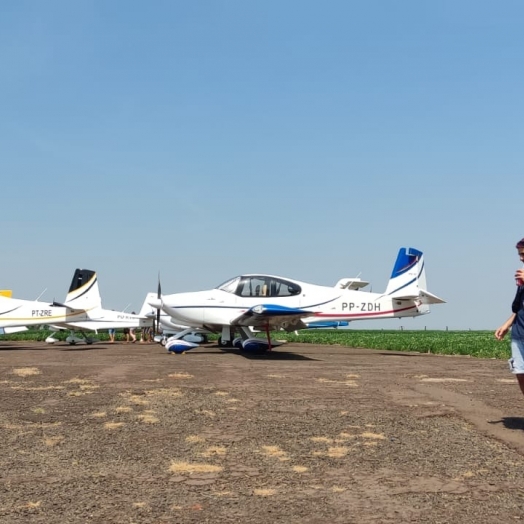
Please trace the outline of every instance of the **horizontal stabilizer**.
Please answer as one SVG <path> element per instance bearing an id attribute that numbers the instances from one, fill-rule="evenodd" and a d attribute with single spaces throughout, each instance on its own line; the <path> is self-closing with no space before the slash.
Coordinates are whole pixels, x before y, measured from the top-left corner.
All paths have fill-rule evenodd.
<path id="1" fill-rule="evenodd" d="M 73 309 L 68 306 L 62 303 L 61 303 L 54 301 L 50 304 L 50 306 L 55 307 L 59 307 Z"/>
<path id="2" fill-rule="evenodd" d="M 66 308 L 70 311 L 76 312 L 85 311 L 84 309 L 80 308 L 76 308 L 69 306 L 71 305 L 61 303 L 56 301 L 54 301 L 49 305 L 52 307 L 57 307 Z"/>
<path id="3" fill-rule="evenodd" d="M 344 278 L 340 279 L 334 287 L 337 289 L 356 290 L 366 287 L 369 283 L 368 281 L 364 281 L 359 278 Z"/>
<path id="4" fill-rule="evenodd" d="M 412 294 L 408 295 L 396 296 L 393 298 L 398 301 L 415 301 L 417 300 L 421 302 L 421 304 L 436 304 L 445 303 L 445 301 L 427 291 L 423 290 L 419 290 L 419 294 L 417 295 Z"/>
<path id="5" fill-rule="evenodd" d="M 435 304 L 444 303 L 446 302 L 442 299 L 424 290 L 420 290 L 420 298 L 423 304 Z"/>

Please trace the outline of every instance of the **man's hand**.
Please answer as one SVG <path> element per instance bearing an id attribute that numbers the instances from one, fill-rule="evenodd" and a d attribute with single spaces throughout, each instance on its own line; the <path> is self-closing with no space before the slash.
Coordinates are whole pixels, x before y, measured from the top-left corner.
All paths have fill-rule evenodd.
<path id="1" fill-rule="evenodd" d="M 495 331 L 495 337 L 499 340 L 503 340 L 505 336 L 508 332 L 509 330 L 509 326 L 504 325 L 500 327 Z"/>

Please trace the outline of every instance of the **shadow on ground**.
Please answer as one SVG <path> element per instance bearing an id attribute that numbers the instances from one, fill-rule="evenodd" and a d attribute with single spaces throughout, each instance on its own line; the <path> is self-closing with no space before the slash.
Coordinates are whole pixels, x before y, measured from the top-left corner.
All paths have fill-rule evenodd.
<path id="1" fill-rule="evenodd" d="M 524 430 L 524 417 L 503 417 L 502 419 L 495 421 L 489 421 L 490 424 L 502 424 L 505 428 L 515 430 Z"/>

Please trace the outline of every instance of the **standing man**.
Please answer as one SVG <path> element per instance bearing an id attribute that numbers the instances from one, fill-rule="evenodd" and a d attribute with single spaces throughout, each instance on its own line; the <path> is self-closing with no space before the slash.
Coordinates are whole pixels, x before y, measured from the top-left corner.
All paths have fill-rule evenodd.
<path id="1" fill-rule="evenodd" d="M 498 340 L 502 340 L 511 328 L 511 351 L 512 355 L 509 362 L 511 372 L 516 375 L 521 390 L 524 395 L 524 267 L 516 271 L 515 276 L 517 287 L 517 291 L 512 304 L 512 314 L 506 322 L 496 330 L 495 336 Z M 524 237 L 516 245 L 521 262 L 524 264 Z"/>
<path id="2" fill-rule="evenodd" d="M 129 334 L 131 338 L 131 342 L 133 343 L 136 342 L 136 338 L 135 329 L 136 328 L 132 327 L 129 330 Z M 135 311 L 132 311 L 132 315 L 136 315 Z"/>

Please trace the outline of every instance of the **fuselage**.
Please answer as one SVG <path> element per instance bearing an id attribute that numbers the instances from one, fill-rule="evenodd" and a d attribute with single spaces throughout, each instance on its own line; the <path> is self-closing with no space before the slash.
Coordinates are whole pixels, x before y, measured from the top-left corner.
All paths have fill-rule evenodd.
<path id="1" fill-rule="evenodd" d="M 87 312 L 82 310 L 73 310 L 69 308 L 53 306 L 45 302 L 29 301 L 7 298 L 0 296 L 0 327 L 11 327 L 33 325 L 51 324 L 61 322 L 80 320 L 86 320 L 89 318 Z"/>
<path id="2" fill-rule="evenodd" d="M 153 324 L 153 320 L 149 318 L 134 314 L 110 310 L 99 308 L 95 308 L 89 312 L 89 320 L 77 321 L 66 321 L 67 327 L 88 330 L 96 330 L 130 328 L 138 328 L 151 327 Z M 57 321 L 55 324 L 59 324 Z"/>
<path id="3" fill-rule="evenodd" d="M 213 325 L 227 325 L 251 308 L 260 304 L 270 304 L 311 311 L 311 316 L 303 319 L 304 323 L 319 321 L 347 321 L 377 319 L 420 315 L 427 311 L 412 301 L 395 300 L 386 295 L 356 290 L 350 290 L 304 283 L 299 281 L 264 275 L 246 275 L 232 280 L 217 288 L 205 291 L 167 295 L 162 297 L 162 309 L 180 323 L 196 327 L 203 327 Z M 263 281 L 268 283 L 263 285 L 254 283 Z"/>

